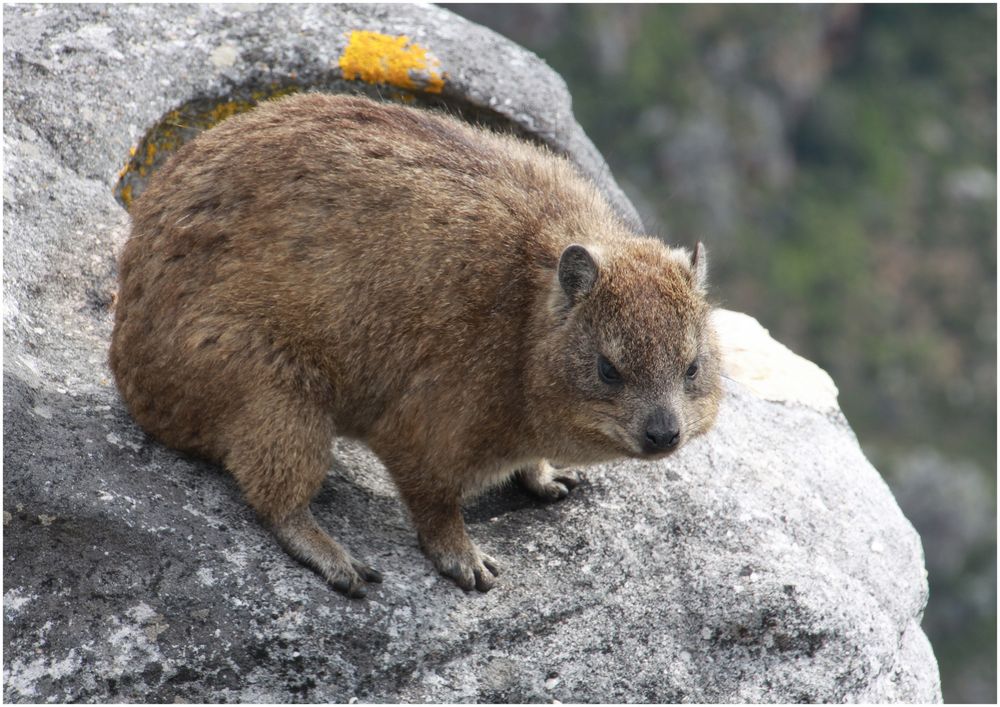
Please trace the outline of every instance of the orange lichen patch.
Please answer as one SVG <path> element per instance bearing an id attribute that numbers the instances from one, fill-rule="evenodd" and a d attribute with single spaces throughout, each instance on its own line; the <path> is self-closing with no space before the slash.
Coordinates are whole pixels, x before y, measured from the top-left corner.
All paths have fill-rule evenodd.
<path id="1" fill-rule="evenodd" d="M 444 78 L 439 70 L 440 62 L 419 45 L 411 42 L 406 35 L 394 36 L 367 31 L 351 31 L 349 43 L 339 61 L 344 78 L 351 80 L 359 79 L 372 84 L 388 84 L 408 89 L 417 89 L 432 93 L 440 93 L 444 86 Z"/>

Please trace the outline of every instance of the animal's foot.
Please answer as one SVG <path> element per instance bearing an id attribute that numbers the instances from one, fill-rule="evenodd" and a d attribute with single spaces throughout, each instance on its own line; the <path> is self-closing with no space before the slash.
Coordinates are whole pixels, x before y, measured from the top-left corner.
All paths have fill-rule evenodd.
<path id="1" fill-rule="evenodd" d="M 470 541 L 467 547 L 457 551 L 450 549 L 437 549 L 421 540 L 421 546 L 424 552 L 433 563 L 440 573 L 450 578 L 465 591 L 477 590 L 481 592 L 487 592 L 495 586 L 496 578 L 500 574 L 499 565 L 495 559 L 483 553 Z"/>
<path id="2" fill-rule="evenodd" d="M 547 462 L 543 461 L 534 466 L 517 471 L 517 477 L 526 488 L 540 498 L 550 501 L 556 501 L 565 498 L 580 482 L 579 472 L 574 469 L 556 469 Z"/>
<path id="3" fill-rule="evenodd" d="M 353 557 L 317 525 L 307 506 L 295 512 L 273 529 L 279 541 L 290 554 L 320 573 L 334 589 L 352 598 L 364 598 L 367 594 L 367 583 L 381 583 L 383 578 L 380 572 Z"/>
<path id="4" fill-rule="evenodd" d="M 352 598 L 363 598 L 367 596 L 367 583 L 380 583 L 384 580 L 381 572 L 348 555 L 346 563 L 338 563 L 331 567 L 326 567 L 321 571 L 334 589 Z"/>

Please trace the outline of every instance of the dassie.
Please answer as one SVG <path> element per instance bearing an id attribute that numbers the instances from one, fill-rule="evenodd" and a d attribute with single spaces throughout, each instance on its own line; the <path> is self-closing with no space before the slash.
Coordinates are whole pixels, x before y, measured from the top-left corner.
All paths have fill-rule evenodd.
<path id="1" fill-rule="evenodd" d="M 248 501 L 290 554 L 319 571 L 337 590 L 357 598 L 382 575 L 354 557 L 317 525 L 309 506 L 330 467 L 335 436 L 362 439 L 385 464 L 412 518 L 422 549 L 438 569 L 465 589 L 490 590 L 498 565 L 468 538 L 461 503 L 517 472 L 528 488 L 546 499 L 562 498 L 576 483 L 576 472 L 553 469 L 626 457 L 655 458 L 671 453 L 713 424 L 720 396 L 720 359 L 704 296 L 706 259 L 700 243 L 693 254 L 629 232 L 598 191 L 565 160 L 540 147 L 466 124 L 443 114 L 357 97 L 305 94 L 274 101 L 225 121 L 184 146 L 153 178 L 131 210 L 133 229 L 120 258 L 120 287 L 109 359 L 119 390 L 137 423 L 163 444 L 220 463 L 233 474 Z"/>

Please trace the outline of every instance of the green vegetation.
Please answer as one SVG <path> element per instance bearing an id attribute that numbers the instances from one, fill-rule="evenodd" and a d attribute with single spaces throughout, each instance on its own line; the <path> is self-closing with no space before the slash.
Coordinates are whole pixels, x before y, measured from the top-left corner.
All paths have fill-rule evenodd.
<path id="1" fill-rule="evenodd" d="M 713 290 L 722 305 L 753 314 L 780 340 L 829 371 L 841 389 L 840 402 L 867 453 L 903 499 L 915 498 L 912 468 L 934 466 L 920 488 L 942 500 L 963 464 L 987 501 L 975 511 L 992 522 L 968 521 L 969 508 L 948 508 L 944 520 L 934 515 L 942 503 L 902 505 L 922 534 L 932 576 L 927 628 L 940 661 L 945 700 L 996 701 L 996 537 L 990 530 L 996 515 L 996 6 L 950 5 L 807 6 L 643 5 L 453 6 L 454 11 L 493 28 L 537 52 L 565 77 L 574 98 L 574 112 L 651 228 L 675 244 L 704 240 L 710 249 Z M 949 553 L 942 538 L 961 538 L 957 569 L 937 571 L 934 553 Z"/>

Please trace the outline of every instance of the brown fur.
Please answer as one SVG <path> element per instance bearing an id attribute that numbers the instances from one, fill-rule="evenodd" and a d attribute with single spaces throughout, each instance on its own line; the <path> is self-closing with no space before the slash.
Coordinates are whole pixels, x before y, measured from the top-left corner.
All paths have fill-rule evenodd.
<path id="1" fill-rule="evenodd" d="M 110 360 L 121 394 L 138 423 L 161 442 L 224 464 L 287 550 L 323 573 L 335 587 L 356 597 L 379 574 L 351 557 L 316 525 L 308 508 L 331 464 L 331 443 L 336 435 L 364 440 L 387 466 L 412 517 L 423 548 L 437 567 L 467 589 L 492 587 L 497 564 L 469 541 L 460 512 L 461 502 L 515 472 L 542 497 L 561 498 L 575 483 L 575 476 L 547 464 L 584 464 L 626 456 L 647 456 L 642 447 L 652 410 L 666 410 L 677 424 L 680 444 L 712 425 L 719 399 L 719 356 L 702 291 L 704 259 L 628 233 L 597 192 L 568 162 L 534 146 L 425 111 L 353 97 L 311 94 L 285 98 L 224 122 L 186 145 L 156 174 L 132 210 L 133 230 L 120 259 L 120 289 Z M 623 380 L 612 386 L 598 377 L 597 355 L 613 360 Z M 684 376 L 696 356 L 701 366 L 693 380 Z"/>

